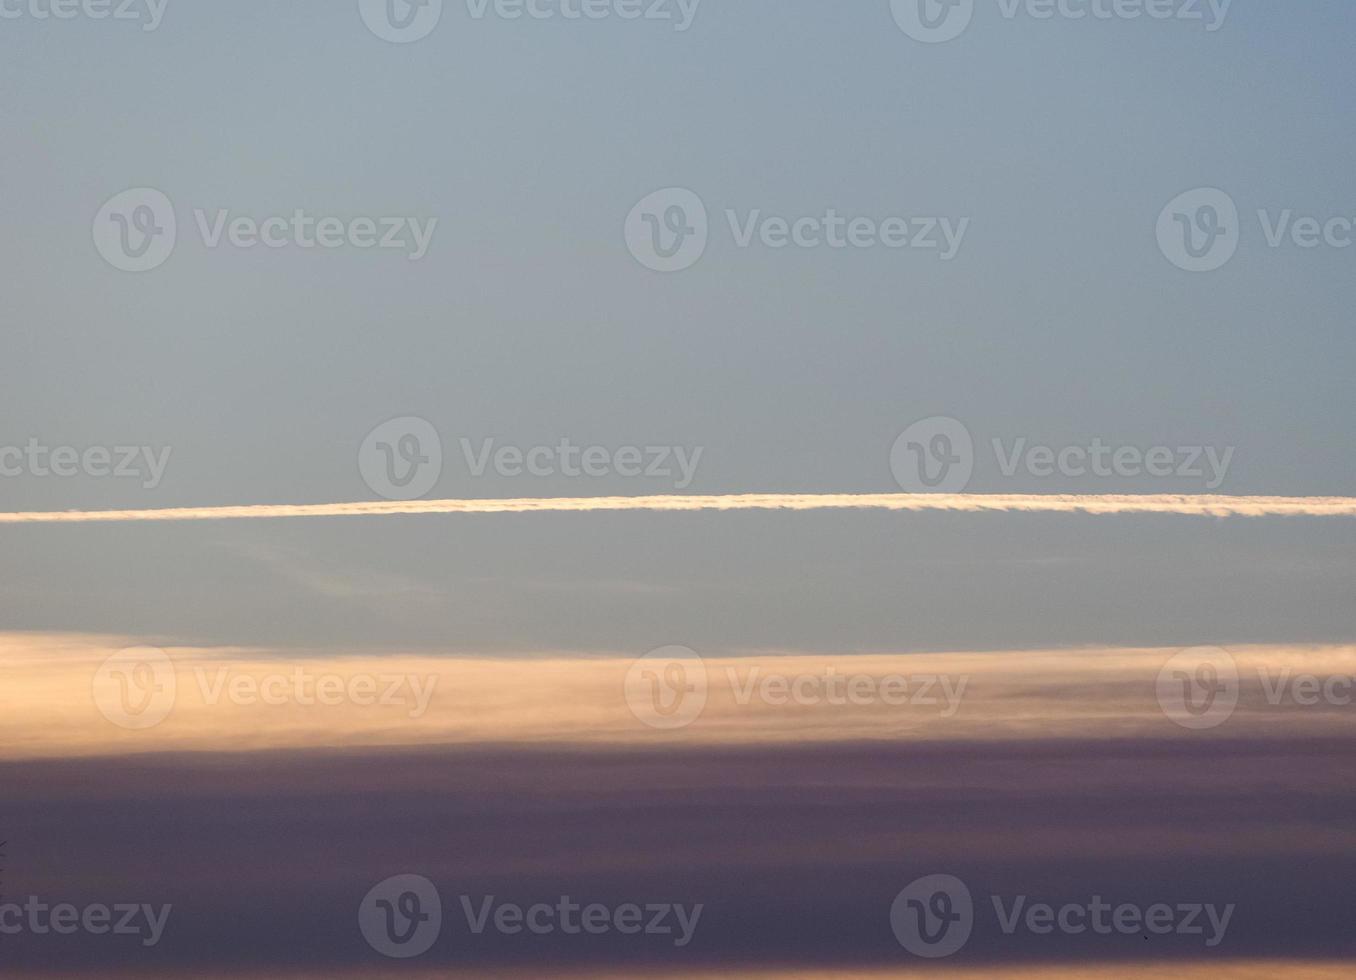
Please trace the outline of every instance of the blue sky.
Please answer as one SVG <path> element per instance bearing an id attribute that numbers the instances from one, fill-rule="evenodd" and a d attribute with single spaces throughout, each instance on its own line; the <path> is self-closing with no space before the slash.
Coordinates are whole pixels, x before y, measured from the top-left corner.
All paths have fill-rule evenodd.
<path id="1" fill-rule="evenodd" d="M 1351 249 L 1268 247 L 1255 212 L 1356 217 L 1351 127 L 1339 125 L 1351 87 L 1349 4 L 1232 5 L 1219 31 L 1191 21 L 1005 18 L 997 1 L 979 4 L 967 32 L 946 44 L 921 44 L 897 28 L 888 4 L 703 3 L 686 32 L 664 22 L 477 19 L 451 2 L 430 37 L 391 45 L 366 30 L 354 4 L 170 3 L 156 31 L 116 21 L 3 20 L 3 259 L 8 274 L 2 444 L 172 446 L 164 481 L 18 476 L 0 480 L 6 510 L 354 500 L 370 497 L 355 460 L 365 434 L 387 419 L 416 415 L 440 432 L 447 460 L 432 496 L 483 496 L 663 492 L 663 480 L 472 475 L 458 443 L 702 446 L 693 492 L 894 490 L 889 447 L 911 422 L 938 415 L 962 420 L 979 445 L 972 492 L 1199 492 L 1197 480 L 1004 475 L 990 444 L 1233 447 L 1221 493 L 1345 494 L 1353 483 Z M 13 623 L 244 639 L 625 647 L 689 631 L 720 643 L 809 643 L 827 616 L 824 644 L 894 646 L 1225 638 L 1260 631 L 1329 639 L 1350 631 L 1350 613 L 1309 600 L 1340 588 L 1353 541 L 1347 528 L 1286 520 L 1267 526 L 1128 519 L 1103 527 L 1081 519 L 882 517 L 581 518 L 566 516 L 456 524 L 13 531 L 3 559 L 25 586 L 4 599 Z M 205 248 L 192 213 L 291 214 L 438 218 L 429 253 L 417 263 L 394 251 Z M 724 214 L 968 217 L 964 244 L 950 262 L 924 250 L 737 248 Z M 711 214 L 711 240 L 700 263 L 668 276 L 646 270 L 627 252 L 622 222 L 642 196 L 674 185 L 695 191 Z M 152 273 L 124 274 L 101 260 L 89 228 L 103 202 L 133 187 L 156 187 L 175 203 L 181 233 L 172 257 Z M 1242 214 L 1239 253 L 1217 272 L 1187 274 L 1166 261 L 1153 236 L 1160 209 L 1181 191 L 1221 187 Z M 647 612 L 619 599 L 586 624 L 576 596 L 637 578 L 674 604 Z M 308 571 L 318 566 L 375 598 L 340 628 Z M 1129 595 L 1126 605 L 1051 618 L 1084 588 Z M 393 589 L 442 597 L 412 613 Z M 498 611 L 475 628 L 459 601 Z M 186 605 L 179 591 L 217 595 L 218 607 Z M 138 596 L 130 603 L 103 589 L 113 579 Z M 541 591 L 571 595 L 556 613 Z"/>

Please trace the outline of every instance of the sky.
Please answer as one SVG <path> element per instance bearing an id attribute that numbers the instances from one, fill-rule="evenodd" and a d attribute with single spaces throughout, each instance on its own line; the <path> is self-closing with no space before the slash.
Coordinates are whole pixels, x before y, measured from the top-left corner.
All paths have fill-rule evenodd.
<path id="1" fill-rule="evenodd" d="M 1189 275 L 1163 259 L 1152 233 L 1161 208 L 1181 191 L 1224 187 L 1241 210 L 1352 217 L 1351 128 L 1338 123 L 1350 77 L 1344 4 L 1233 5 L 1219 31 L 1191 21 L 1034 20 L 982 5 L 963 36 L 934 46 L 904 35 L 882 3 L 846 12 L 798 2 L 701 5 L 686 32 L 664 22 L 477 19 L 455 4 L 423 41 L 395 45 L 372 36 L 350 4 L 170 4 L 156 30 L 118 21 L 7 21 L 2 35 L 6 126 L 3 263 L 8 273 L 4 445 L 170 449 L 158 485 L 143 477 L 4 477 L 5 511 L 373 500 L 355 462 L 366 435 L 389 418 L 420 417 L 440 434 L 445 461 L 431 497 L 503 497 L 673 492 L 676 478 L 475 475 L 462 447 L 558 445 L 702 449 L 688 493 L 895 491 L 890 446 L 917 419 L 960 419 L 978 446 L 971 492 L 1202 492 L 1208 478 L 1005 475 L 992 444 L 1235 448 L 1218 493 L 1345 494 L 1352 484 L 1348 249 L 1270 248 L 1254 217 L 1225 268 Z M 1276 609 L 1276 575 L 1289 595 L 1319 589 L 1352 544 L 1346 527 L 1234 528 L 1147 521 L 1090 530 L 1086 521 L 809 518 L 784 523 L 753 515 L 712 522 L 555 519 L 442 523 L 439 549 L 422 523 L 376 527 L 9 530 L 5 559 L 25 584 L 0 600 L 13 626 L 160 633 L 177 640 L 289 642 L 312 631 L 397 644 L 542 644 L 557 627 L 524 583 L 602 591 L 622 572 L 683 593 L 731 559 L 758 563 L 758 587 L 783 594 L 837 565 L 795 609 L 831 617 L 849 592 L 889 581 L 927 645 L 991 646 L 991 618 L 908 598 L 965 563 L 970 603 L 1012 588 L 1016 561 L 1052 596 L 1096 579 L 1158 606 L 1160 585 L 1194 607 L 1164 627 L 1102 607 L 1052 623 L 1042 600 L 1023 597 L 1000 625 L 1017 642 L 1219 642 L 1264 606 L 1279 638 L 1342 639 L 1350 612 Z M 406 217 L 439 221 L 423 259 L 392 251 L 206 248 L 192 212 Z M 970 218 L 961 249 L 947 262 L 928 250 L 738 248 L 726 212 Z M 404 576 L 444 597 L 449 615 L 404 612 L 375 627 L 328 626 L 323 598 L 306 591 L 261 617 L 258 591 L 314 565 L 363 586 Z M 124 274 L 100 259 L 89 229 L 104 201 L 135 187 L 159 188 L 175 205 L 182 234 L 166 264 L 146 274 Z M 705 256 L 680 274 L 654 274 L 629 255 L 621 226 L 642 196 L 677 185 L 704 199 L 714 228 Z M 885 602 L 853 613 L 854 646 L 909 645 Z M 518 615 L 467 634 L 457 597 L 484 591 Z M 744 596 L 740 644 L 777 643 L 758 596 Z M 559 642 L 625 648 L 638 640 L 597 628 Z M 193 610 L 180 592 L 206 588 L 215 602 Z M 109 594 L 110 577 L 139 594 L 133 603 Z M 669 611 L 660 631 L 682 633 L 681 612 Z"/>
<path id="2" fill-rule="evenodd" d="M 1174 860 L 1241 907 L 1269 875 L 1300 905 L 1351 878 L 1299 869 L 1292 852 L 1345 868 L 1350 709 L 1276 712 L 1265 685 L 1244 685 L 1249 710 L 1205 741 L 1162 718 L 1153 679 L 1180 649 L 1224 648 L 1250 678 L 1352 675 L 1356 526 L 1351 517 L 847 509 L 463 513 L 190 521 L 8 523 L 7 514 L 113 510 L 729 494 L 1167 495 L 1341 499 L 1356 487 L 1352 222 L 1356 222 L 1350 4 L 1104 0 L 817 3 L 801 0 L 599 2 L 579 18 L 580 0 L 484 3 L 115 0 L 119 16 L 50 16 L 52 0 L 0 0 L 0 331 L 0 659 L 7 673 L 0 787 L 14 779 L 7 867 L 0 892 L 163 893 L 207 906 L 151 960 L 80 936 L 58 958 L 33 935 L 17 941 L 22 969 L 372 970 L 391 966 L 352 927 L 249 906 L 274 848 L 309 834 L 315 852 L 292 866 L 297 902 L 347 908 L 388 873 L 459 877 L 447 855 L 486 847 L 476 886 L 554 895 L 571 880 L 641 897 L 670 881 L 730 912 L 694 961 L 706 967 L 905 970 L 898 942 L 861 918 L 915 877 L 951 863 L 976 891 L 1039 882 L 1060 848 L 1050 840 L 967 864 L 968 842 L 995 832 L 992 800 L 1010 800 L 1033 823 L 1066 815 L 1022 775 L 1052 771 L 1068 799 L 1105 764 L 1168 790 L 1161 821 L 1117 788 L 1068 818 L 1069 833 L 1107 838 L 1142 818 L 1162 853 L 1131 892 L 1172 893 Z M 693 728 L 657 736 L 618 700 L 637 657 L 674 646 L 743 670 L 969 676 L 977 705 L 950 718 L 872 710 L 748 713 L 725 688 Z M 257 711 L 202 700 L 200 665 L 258 679 L 303 665 L 307 675 L 440 677 L 427 717 L 363 709 Z M 124 648 L 169 650 L 180 697 L 165 723 L 128 731 L 97 711 L 104 659 Z M 1295 921 L 1247 908 L 1236 967 L 1352 953 L 1331 916 Z M 674 828 L 649 807 L 644 771 L 692 787 L 698 803 L 669 802 L 684 834 L 724 795 L 707 861 L 687 879 L 658 854 Z M 428 967 L 612 969 L 631 951 L 504 944 L 463 959 L 435 949 Z M 992 934 L 961 955 L 961 967 L 1143 960 L 1136 946 L 1005 949 Z M 229 885 L 215 896 L 144 870 L 158 853 L 186 862 L 216 810 L 240 814 L 217 864 L 194 852 L 195 876 Z M 410 848 L 345 863 L 383 792 Z M 1121 847 L 1050 885 L 1064 895 L 1119 881 L 1140 855 Z M 971 790 L 986 802 L 914 860 L 905 842 Z M 1175 833 L 1176 820 L 1221 821 L 1223 865 Z M 1176 779 L 1195 754 L 1237 777 L 1220 796 Z M 824 902 L 799 896 L 796 851 L 811 841 Z M 559 860 L 489 833 L 497 815 L 549 843 Z M 580 843 L 538 808 L 601 814 Z M 915 752 L 932 760 L 917 812 L 890 823 L 911 792 Z M 731 840 L 758 852 L 750 882 L 728 881 Z M 502 800 L 479 787 L 499 764 L 519 775 Z M 254 942 L 228 952 L 230 915 L 252 921 Z M 612 839 L 625 874 L 609 879 L 594 852 Z M 441 779 L 403 798 L 427 771 L 467 773 L 469 789 Z M 825 841 L 861 836 L 863 852 L 839 862 Z M 831 821 L 804 801 L 834 785 Z M 1268 783 L 1273 767 L 1296 767 L 1295 786 Z M 742 828 L 778 824 L 761 846 Z"/>

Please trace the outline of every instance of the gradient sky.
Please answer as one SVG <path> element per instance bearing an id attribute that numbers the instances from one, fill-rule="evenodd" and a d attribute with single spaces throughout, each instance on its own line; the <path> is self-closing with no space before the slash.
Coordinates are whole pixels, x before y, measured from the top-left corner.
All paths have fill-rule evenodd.
<path id="1" fill-rule="evenodd" d="M 703 453 L 690 493 L 897 493 L 890 447 L 918 419 L 959 419 L 979 446 L 971 494 L 1201 494 L 1200 479 L 1005 476 L 989 444 L 1203 447 L 1232 452 L 1220 495 L 1356 496 L 1354 249 L 1267 247 L 1256 211 L 1356 219 L 1351 2 L 1234 0 L 1220 31 L 1196 22 L 1007 18 L 988 0 L 956 41 L 922 45 L 897 28 L 888 1 L 704 0 L 689 31 L 647 21 L 479 20 L 449 0 L 437 31 L 417 44 L 386 44 L 364 26 L 355 0 L 169 2 L 162 24 L 0 17 L 0 332 L 0 447 L 169 447 L 164 481 L 0 475 L 0 513 L 372 501 L 358 449 L 379 423 L 417 415 L 441 433 L 445 466 L 429 498 L 522 498 L 673 493 L 673 480 L 472 475 L 458 440 L 518 446 L 680 446 Z M 526 901 L 569 893 L 709 901 L 711 923 L 689 961 L 611 938 L 591 945 L 450 940 L 414 968 L 607 970 L 904 969 L 886 914 L 899 888 L 919 875 L 954 871 L 981 890 L 1239 902 L 1238 929 L 1214 976 L 1258 977 L 1285 959 L 1294 976 L 1337 976 L 1353 952 L 1351 707 L 1270 706 L 1246 673 L 1240 715 L 1218 733 L 1178 730 L 1155 699 L 1160 667 L 1182 646 L 1224 645 L 1246 666 L 1352 675 L 1356 524 L 1351 518 L 846 511 L 478 514 L 179 523 L 0 525 L 0 841 L 5 893 L 175 902 L 181 910 L 158 951 L 26 935 L 0 949 L 19 969 L 328 976 L 387 967 L 354 929 L 354 911 L 374 882 L 404 872 Z M 675 738 L 643 726 L 623 697 L 632 658 L 665 645 L 689 646 L 722 667 L 940 671 L 974 681 L 965 712 L 944 721 L 914 713 L 736 708 L 718 684 L 704 723 Z M 189 685 L 162 726 L 126 732 L 98 712 L 100 665 L 111 650 L 144 643 L 249 677 L 304 663 L 311 672 L 413 670 L 444 681 L 428 716 L 199 703 Z M 960 252 L 736 248 L 724 211 L 969 219 Z M 438 219 L 429 253 L 204 248 L 193 210 L 234 214 Z M 1007 943 L 990 929 L 954 962 L 965 969 L 1062 964 L 1072 978 L 1111 962 L 1181 976 L 1203 951 L 1177 939 Z M 1243 238 L 1233 261 L 1206 275 L 1180 271 L 1159 250 L 1154 227 L 1169 200 L 1203 185 L 1225 189 L 1241 211 Z M 638 200 L 672 186 L 702 197 L 714 231 L 701 262 L 673 275 L 648 271 L 629 254 L 623 225 Z M 177 206 L 179 245 L 163 267 L 133 275 L 105 263 L 90 230 L 105 201 L 139 186 L 159 189 Z"/>
<path id="2" fill-rule="evenodd" d="M 477 21 L 451 3 L 436 33 L 415 45 L 389 45 L 368 34 L 352 4 L 171 4 L 157 32 L 122 23 L 5 21 L 0 36 L 5 99 L 1 254 L 7 278 L 0 443 L 172 445 L 168 475 L 154 492 L 119 479 L 3 479 L 3 510 L 368 499 L 354 460 L 364 434 L 389 417 L 419 414 L 440 429 L 448 456 L 437 496 L 521 496 L 664 491 L 663 481 L 469 477 L 456 441 L 704 446 L 695 492 L 892 490 L 888 447 L 912 420 L 941 413 L 965 420 L 978 440 L 1237 446 L 1223 493 L 1341 494 L 1353 487 L 1351 251 L 1267 249 L 1253 223 L 1234 262 L 1209 276 L 1178 272 L 1155 249 L 1153 222 L 1171 196 L 1205 183 L 1228 189 L 1246 216 L 1259 207 L 1325 215 L 1356 215 L 1352 128 L 1339 124 L 1352 84 L 1348 3 L 1235 4 L 1222 31 L 1191 23 L 1005 20 L 988 5 L 956 42 L 923 46 L 896 29 L 884 2 L 840 7 L 790 0 L 702 5 L 689 32 L 643 22 Z M 1047 519 L 752 515 L 651 520 L 557 517 L 283 527 L 5 529 L 3 619 L 19 628 L 81 628 L 227 642 L 314 639 L 458 647 L 564 645 L 627 649 L 666 641 L 883 647 L 1344 638 L 1353 623 L 1332 585 L 1353 554 L 1350 527 Z M 620 224 L 637 199 L 670 184 L 691 187 L 719 212 L 967 215 L 973 224 L 955 261 L 880 249 L 848 253 L 740 250 L 718 234 L 698 266 L 667 278 L 640 268 L 625 250 Z M 188 232 L 193 208 L 439 217 L 430 255 L 207 250 Z M 135 185 L 159 187 L 177 203 L 183 235 L 169 263 L 141 277 L 105 266 L 89 240 L 90 220 L 106 198 Z M 1177 481 L 1004 478 L 987 455 L 970 489 L 985 492 L 1193 490 Z M 322 578 L 352 601 L 337 612 Z"/>

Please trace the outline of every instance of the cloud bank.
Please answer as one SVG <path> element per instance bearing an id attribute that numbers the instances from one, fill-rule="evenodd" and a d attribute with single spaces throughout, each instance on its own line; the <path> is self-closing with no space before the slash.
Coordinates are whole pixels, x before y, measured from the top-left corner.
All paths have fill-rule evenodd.
<path id="1" fill-rule="evenodd" d="M 503 657 L 384 653 L 291 655 L 267 649 L 164 647 L 163 672 L 147 679 L 168 694 L 162 717 L 150 726 L 125 727 L 105 711 L 123 683 L 134 702 L 152 688 L 133 669 L 149 648 L 108 666 L 131 639 L 0 633 L 0 759 L 76 758 L 172 752 L 223 752 L 397 746 L 570 745 L 595 749 L 691 746 L 824 745 L 863 741 L 925 743 L 948 741 L 990 744 L 1026 739 L 1086 741 L 1128 737 L 1171 742 L 1183 733 L 1157 701 L 1157 680 L 1178 650 L 1103 647 L 1082 649 L 900 654 L 694 654 L 677 677 L 667 661 L 615 656 L 547 655 Z M 1238 708 L 1221 732 L 1259 737 L 1332 737 L 1349 733 L 1351 705 L 1268 703 L 1264 684 L 1305 676 L 1356 678 L 1356 646 L 1289 646 L 1232 647 L 1240 678 Z M 689 715 L 669 718 L 655 707 L 669 705 L 679 685 L 700 685 Z"/>

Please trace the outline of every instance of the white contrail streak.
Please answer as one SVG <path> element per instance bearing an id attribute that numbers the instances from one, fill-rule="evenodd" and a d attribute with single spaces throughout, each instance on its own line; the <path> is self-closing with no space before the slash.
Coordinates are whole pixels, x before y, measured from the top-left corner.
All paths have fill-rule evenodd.
<path id="1" fill-rule="evenodd" d="M 0 513 L 0 524 L 204 521 L 240 519 L 455 514 L 476 514 L 649 511 L 672 512 L 753 510 L 807 511 L 833 509 L 854 510 L 984 512 L 1075 513 L 1098 515 L 1148 514 L 1222 517 L 1356 517 L 1356 497 L 1295 497 L 1196 495 L 1042 495 L 1018 494 L 803 494 L 765 493 L 728 495 L 673 495 L 554 498 L 418 500 L 289 505 L 276 504 L 131 510 Z"/>

